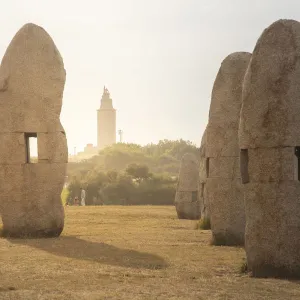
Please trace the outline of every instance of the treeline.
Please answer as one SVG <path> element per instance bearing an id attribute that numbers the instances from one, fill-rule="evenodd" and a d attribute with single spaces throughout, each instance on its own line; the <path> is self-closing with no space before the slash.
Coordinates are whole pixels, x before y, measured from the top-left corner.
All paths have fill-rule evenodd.
<path id="1" fill-rule="evenodd" d="M 69 163 L 68 170 L 69 183 L 68 184 L 68 191 L 64 191 L 64 197 L 71 205 L 75 197 L 80 197 L 80 187 L 86 189 L 86 205 L 108 205 L 112 204 L 117 205 L 173 205 L 176 189 L 178 171 L 179 171 L 181 157 L 187 152 L 191 152 L 198 155 L 198 148 L 190 142 L 181 140 L 175 141 L 163 140 L 157 144 L 153 144 L 142 146 L 135 144 L 130 144 L 120 143 L 104 149 L 97 156 L 79 163 Z"/>

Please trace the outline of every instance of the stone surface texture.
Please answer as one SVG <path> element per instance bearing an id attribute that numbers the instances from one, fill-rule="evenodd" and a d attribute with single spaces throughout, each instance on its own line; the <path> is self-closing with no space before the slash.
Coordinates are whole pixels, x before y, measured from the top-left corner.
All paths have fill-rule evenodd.
<path id="1" fill-rule="evenodd" d="M 207 177 L 206 188 L 207 200 L 209 204 L 210 219 L 213 238 L 213 243 L 217 245 L 242 245 L 244 242 L 245 222 L 244 203 L 242 187 L 240 178 L 239 163 L 238 131 L 240 112 L 242 101 L 242 88 L 244 76 L 251 58 L 251 54 L 246 52 L 237 52 L 231 54 L 224 59 L 222 63 L 213 86 L 209 116 L 209 120 L 206 132 L 206 171 Z"/>
<path id="2" fill-rule="evenodd" d="M 68 156 L 66 135 L 60 121 L 60 115 L 66 74 L 62 59 L 53 41 L 43 28 L 33 24 L 25 24 L 17 33 L 11 42 L 2 60 L 0 71 L 0 211 L 3 224 L 3 234 L 7 236 L 23 237 L 27 236 L 38 237 L 58 236 L 64 228 L 64 211 L 60 196 L 64 183 Z M 27 141 L 26 136 L 34 133 L 37 137 L 38 151 L 38 163 L 30 163 L 27 159 Z"/>
<path id="3" fill-rule="evenodd" d="M 247 168 L 249 180 L 244 186 L 245 196 L 246 222 L 245 245 L 248 268 L 255 277 L 300 277 L 300 185 L 298 173 L 298 159 L 295 154 L 295 147 L 300 145 L 300 49 L 300 23 L 292 20 L 279 20 L 264 30 L 255 47 L 251 61 L 245 77 L 239 134 L 239 147 L 247 151 L 248 159 L 248 164 Z"/>
<path id="4" fill-rule="evenodd" d="M 207 177 L 206 170 L 206 150 L 205 152 L 206 146 L 206 128 L 203 134 L 200 147 L 199 166 L 199 198 L 200 204 L 201 218 L 205 218 L 209 219 L 210 218 L 209 209 L 209 205 L 207 200 L 206 191 L 206 181 Z"/>
<path id="5" fill-rule="evenodd" d="M 176 194 L 175 199 L 175 205 L 177 213 L 179 219 L 188 219 L 195 220 L 200 218 L 200 205 L 198 195 L 199 171 L 199 163 L 197 159 L 194 155 L 190 153 L 186 153 L 182 158 L 178 181 Z"/>

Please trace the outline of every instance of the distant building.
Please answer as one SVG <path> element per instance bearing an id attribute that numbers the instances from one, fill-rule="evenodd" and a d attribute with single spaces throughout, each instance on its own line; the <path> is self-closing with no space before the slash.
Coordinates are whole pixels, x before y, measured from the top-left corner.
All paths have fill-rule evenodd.
<path id="1" fill-rule="evenodd" d="M 80 161 L 84 159 L 88 159 L 98 154 L 100 149 L 101 150 L 107 146 L 110 146 L 116 143 L 116 111 L 113 107 L 112 100 L 110 97 L 110 94 L 107 88 L 104 86 L 103 94 L 101 100 L 100 108 L 97 111 L 97 147 L 92 144 L 87 144 L 83 151 L 73 155 L 69 155 L 69 162 L 76 162 Z"/>
<path id="2" fill-rule="evenodd" d="M 97 110 L 97 148 L 100 150 L 108 146 L 112 145 L 116 143 L 116 111 L 113 107 L 112 100 L 110 97 L 110 94 L 107 88 L 104 86 L 103 94 L 101 101 L 100 109 Z"/>
<path id="3" fill-rule="evenodd" d="M 79 161 L 84 159 L 88 159 L 98 154 L 99 150 L 97 147 L 93 146 L 93 144 L 87 144 L 85 147 L 83 152 L 78 152 L 75 158 L 74 156 L 73 159 L 70 159 L 69 157 L 69 161 Z"/>
<path id="4" fill-rule="evenodd" d="M 87 154 L 85 155 L 90 156 L 97 155 L 99 151 L 98 148 L 93 146 L 93 144 L 87 144 L 84 149 L 84 154 Z"/>

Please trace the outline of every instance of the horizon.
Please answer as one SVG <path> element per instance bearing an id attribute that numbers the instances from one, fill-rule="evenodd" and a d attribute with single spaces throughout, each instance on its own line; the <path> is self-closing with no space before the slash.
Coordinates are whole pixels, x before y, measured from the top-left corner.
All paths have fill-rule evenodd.
<path id="1" fill-rule="evenodd" d="M 140 144 L 156 143 L 163 139 L 175 140 L 179 139 L 188 140 L 199 146 L 203 132 L 207 124 L 212 87 L 222 60 L 232 52 L 243 51 L 252 52 L 259 37 L 265 28 L 278 19 L 285 18 L 296 19 L 300 4 L 291 0 L 288 4 L 277 1 L 226 1 L 216 0 L 203 4 L 196 0 L 139 1 L 135 0 L 87 1 L 85 6 L 69 1 L 45 1 L 42 5 L 36 0 L 27 0 L 26 4 L 19 0 L 13 0 L 4 4 L 5 15 L 2 22 L 5 26 L 1 27 L 0 55 L 2 59 L 8 45 L 17 31 L 26 23 L 34 23 L 44 28 L 52 37 L 63 58 L 67 75 L 61 117 L 61 121 L 67 133 L 69 153 L 73 152 L 75 146 L 78 153 L 88 144 L 96 145 L 97 133 L 97 116 L 96 112 L 100 105 L 103 86 L 107 86 L 112 98 L 114 107 L 117 111 L 117 130 L 122 129 L 124 133 L 124 142 Z"/>

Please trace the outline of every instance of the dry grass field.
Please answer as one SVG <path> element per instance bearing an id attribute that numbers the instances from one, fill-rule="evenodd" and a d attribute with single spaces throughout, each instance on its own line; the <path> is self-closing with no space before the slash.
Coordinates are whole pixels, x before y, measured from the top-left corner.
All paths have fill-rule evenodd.
<path id="1" fill-rule="evenodd" d="M 148 206 L 132 207 L 104 206 L 102 207 L 66 207 L 66 225 L 61 237 L 57 239 L 28 240 L 12 239 L 0 239 L 0 299 L 68 299 L 177 299 L 227 300 L 231 299 L 248 300 L 269 299 L 284 300 L 300 299 L 300 282 L 295 281 L 268 279 L 255 279 L 239 272 L 245 255 L 243 249 L 230 247 L 215 247 L 209 245 L 210 231 L 194 230 L 195 221 L 177 219 L 174 207 L 154 207 Z"/>

